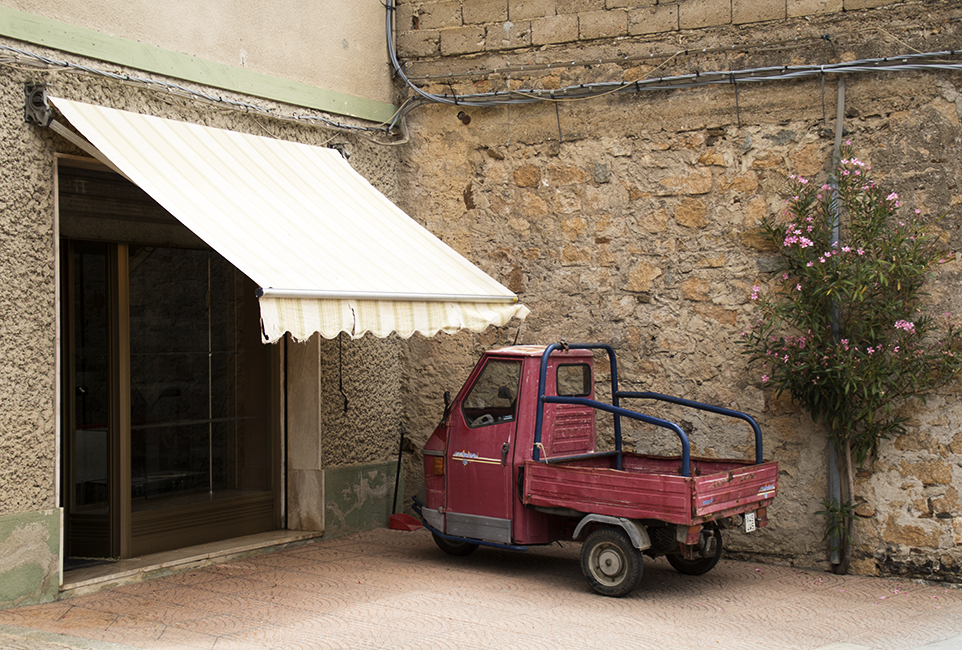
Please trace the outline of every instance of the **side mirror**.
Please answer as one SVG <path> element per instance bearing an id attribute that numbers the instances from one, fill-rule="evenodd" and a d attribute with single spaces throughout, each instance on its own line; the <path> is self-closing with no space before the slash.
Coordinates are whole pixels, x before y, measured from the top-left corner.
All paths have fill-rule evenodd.
<path id="1" fill-rule="evenodd" d="M 444 406 L 444 410 L 442 416 L 442 420 L 446 420 L 448 416 L 451 406 L 452 400 L 450 391 L 444 391 L 443 396 Z"/>

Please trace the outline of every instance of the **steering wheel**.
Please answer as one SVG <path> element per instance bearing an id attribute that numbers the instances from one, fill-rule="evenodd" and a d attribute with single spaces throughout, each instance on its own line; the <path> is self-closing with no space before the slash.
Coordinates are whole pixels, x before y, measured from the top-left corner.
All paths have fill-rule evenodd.
<path id="1" fill-rule="evenodd" d="M 494 417 L 490 414 L 485 414 L 473 421 L 473 426 L 482 426 L 489 425 L 494 423 Z"/>

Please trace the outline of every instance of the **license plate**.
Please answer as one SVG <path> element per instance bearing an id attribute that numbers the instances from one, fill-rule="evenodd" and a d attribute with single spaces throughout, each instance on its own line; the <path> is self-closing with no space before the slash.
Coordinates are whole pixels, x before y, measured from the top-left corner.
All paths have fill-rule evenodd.
<path id="1" fill-rule="evenodd" d="M 744 514 L 744 528 L 746 533 L 752 532 L 756 530 L 756 517 L 754 512 L 749 512 Z"/>

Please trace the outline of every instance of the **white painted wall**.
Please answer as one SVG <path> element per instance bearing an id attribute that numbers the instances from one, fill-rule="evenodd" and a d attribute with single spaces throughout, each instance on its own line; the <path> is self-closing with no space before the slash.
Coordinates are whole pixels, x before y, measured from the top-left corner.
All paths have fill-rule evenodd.
<path id="1" fill-rule="evenodd" d="M 0 0 L 0 4 L 17 10 L 228 65 L 235 66 L 377 101 L 392 102 L 391 81 L 384 33 L 385 9 L 379 0 Z"/>

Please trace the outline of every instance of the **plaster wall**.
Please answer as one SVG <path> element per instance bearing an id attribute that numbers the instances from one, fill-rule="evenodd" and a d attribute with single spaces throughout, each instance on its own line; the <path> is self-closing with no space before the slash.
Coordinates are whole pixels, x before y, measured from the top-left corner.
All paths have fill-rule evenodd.
<path id="1" fill-rule="evenodd" d="M 0 161 L 5 171 L 0 181 L 0 246 L 4 261 L 0 268 L 6 298 L 0 302 L 0 366 L 0 391 L 5 405 L 0 421 L 0 451 L 4 460 L 0 468 L 0 545 L 13 545 L 24 552 L 0 554 L 6 559 L 0 569 L 0 608 L 56 597 L 60 549 L 57 428 L 55 417 L 59 379 L 56 372 L 56 289 L 54 165 L 55 153 L 84 154 L 48 129 L 25 123 L 23 115 L 24 83 L 46 83 L 52 95 L 156 116 L 321 146 L 342 145 L 351 155 L 351 165 L 389 197 L 397 197 L 397 150 L 379 147 L 366 140 L 343 133 L 235 111 L 212 109 L 210 105 L 99 78 L 0 64 Z M 286 406 L 292 433 L 286 455 L 292 473 L 287 496 L 293 527 L 314 530 L 324 527 L 325 485 L 347 490 L 349 479 L 362 477 L 354 467 L 364 466 L 366 485 L 352 500 L 337 494 L 339 512 L 348 514 L 336 521 L 341 532 L 387 520 L 397 448 L 398 378 L 398 340 L 372 340 L 346 341 L 342 363 L 335 355 L 339 348 L 331 342 L 292 344 L 292 383 Z M 347 414 L 334 396 L 341 382 L 352 398 Z M 331 467 L 356 474 L 325 478 L 324 471 Z M 48 56 L 63 57 L 62 53 L 44 51 Z"/>
<path id="2" fill-rule="evenodd" d="M 0 67 L 0 122 L 3 134 L 0 160 L 4 173 L 0 179 L 0 250 L 4 262 L 0 266 L 0 280 L 5 288 L 6 297 L 0 303 L 0 322 L 4 331 L 0 341 L 0 393 L 5 406 L 0 413 L 0 502 L 0 514 L 19 514 L 53 509 L 57 504 L 55 494 L 56 443 L 54 435 L 55 347 L 56 316 L 55 308 L 53 160 L 51 135 L 30 127 L 23 120 L 23 88 L 20 73 Z"/>
<path id="3" fill-rule="evenodd" d="M 1 4 L 17 10 L 212 61 L 300 82 L 381 102 L 392 102 L 392 90 L 387 52 L 384 42 L 385 9 L 378 0 L 353 1 L 348 11 L 336 0 L 298 0 L 282 3 L 173 0 L 169 2 L 109 2 L 102 0 L 59 2 L 52 0 L 3 0 Z"/>
<path id="4" fill-rule="evenodd" d="M 817 80 L 729 86 L 607 97 L 591 100 L 480 108 L 433 105 L 416 110 L 409 118 L 411 143 L 404 155 L 402 206 L 448 243 L 514 291 L 533 312 L 521 327 L 521 342 L 606 341 L 620 351 L 622 384 L 629 389 L 659 391 L 743 410 L 759 418 L 765 435 L 765 456 L 780 461 L 780 493 L 769 513 L 771 526 L 749 536 L 732 530 L 725 538 L 730 553 L 805 566 L 828 566 L 820 499 L 827 496 L 827 446 L 824 432 L 790 402 L 764 389 L 759 369 L 749 368 L 737 342 L 752 317 L 751 286 L 769 286 L 776 253 L 758 237 L 762 218 L 782 212 L 790 173 L 825 183 L 833 149 L 837 78 Z M 589 19 L 585 2 L 506 3 L 516 28 L 519 8 L 538 6 L 539 16 L 575 16 L 574 36 L 536 47 L 490 41 L 485 35 L 503 29 L 506 15 L 466 18 L 481 3 L 465 2 L 407 2 L 411 36 L 426 29 L 438 31 L 438 48 L 405 49 L 409 74 L 431 92 L 468 94 L 510 88 L 558 88 L 589 82 L 622 81 L 703 71 L 820 63 L 954 47 L 962 27 L 953 3 L 915 3 L 838 13 L 843 8 L 741 27 L 730 19 L 696 29 L 672 27 L 651 35 L 601 34 L 588 37 L 576 30 Z M 881 444 L 877 457 L 859 475 L 855 571 L 962 581 L 962 516 L 956 487 L 962 479 L 959 385 L 906 408 L 911 417 L 908 434 Z M 957 73 L 880 73 L 847 77 L 844 135 L 873 166 L 876 180 L 902 197 L 905 211 L 919 209 L 938 229 L 952 251 L 961 250 L 962 158 L 962 77 Z M 482 349 L 513 342 L 519 328 L 514 324 L 499 331 L 407 342 L 403 358 L 406 419 L 419 447 L 440 419 L 442 391 L 459 389 Z M 750 433 L 693 414 L 673 413 L 691 434 L 694 454 L 751 458 Z M 960 314 L 962 263 L 958 254 L 932 278 L 930 304 L 937 310 Z M 672 442 L 635 428 L 627 436 L 637 451 L 677 452 Z M 444 50 L 445 36 L 470 27 L 477 29 L 471 50 Z M 469 125 L 456 118 L 460 110 L 471 116 Z M 659 55 L 651 64 L 640 60 L 651 52 Z M 408 470 L 418 473 L 419 459 L 413 459 Z"/>

